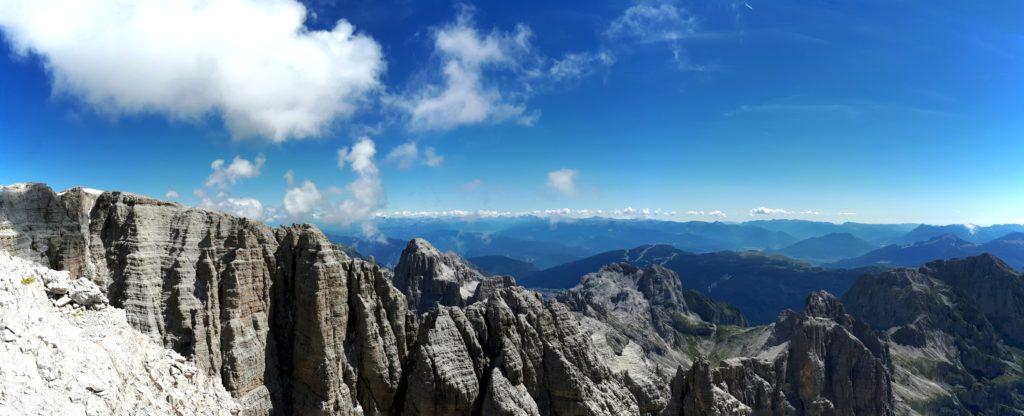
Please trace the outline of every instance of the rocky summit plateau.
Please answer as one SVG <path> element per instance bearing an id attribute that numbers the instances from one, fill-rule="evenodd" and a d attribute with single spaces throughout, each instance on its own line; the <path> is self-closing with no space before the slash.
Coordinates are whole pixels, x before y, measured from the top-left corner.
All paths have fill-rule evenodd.
<path id="1" fill-rule="evenodd" d="M 930 263 L 918 269 L 893 269 L 863 275 L 841 299 L 821 290 L 806 294 L 802 310 L 783 310 L 771 324 L 751 327 L 737 308 L 683 287 L 688 277 L 656 264 L 610 263 L 582 277 L 576 286 L 552 296 L 518 286 L 512 276 L 488 276 L 455 254 L 440 251 L 423 238 L 408 241 L 393 270 L 348 253 L 311 225 L 271 227 L 257 221 L 126 193 L 71 189 L 58 193 L 42 183 L 0 187 L 0 414 L 455 415 L 918 415 L 1021 414 L 1024 335 L 1024 277 L 991 255 Z"/>

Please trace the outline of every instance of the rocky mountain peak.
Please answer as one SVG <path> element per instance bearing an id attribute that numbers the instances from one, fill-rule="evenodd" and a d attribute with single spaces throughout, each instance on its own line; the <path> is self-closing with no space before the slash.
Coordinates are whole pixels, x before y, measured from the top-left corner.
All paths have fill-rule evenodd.
<path id="1" fill-rule="evenodd" d="M 808 295 L 804 308 L 801 314 L 803 318 L 822 318 L 831 319 L 843 323 L 847 322 L 851 319 L 846 313 L 842 303 L 836 297 L 829 293 L 824 291 L 816 291 Z"/>
<path id="2" fill-rule="evenodd" d="M 438 304 L 446 306 L 465 306 L 474 293 L 478 284 L 485 279 L 483 275 L 454 253 L 443 253 L 425 240 L 417 238 L 410 241 L 402 253 L 396 267 L 393 280 L 396 287 L 406 295 L 410 309 L 423 312 Z"/>

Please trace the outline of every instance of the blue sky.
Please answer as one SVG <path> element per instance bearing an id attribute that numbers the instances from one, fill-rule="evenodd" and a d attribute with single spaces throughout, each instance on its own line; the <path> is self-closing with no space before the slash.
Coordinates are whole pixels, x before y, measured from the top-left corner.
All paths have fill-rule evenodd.
<path id="1" fill-rule="evenodd" d="M 621 216 L 625 207 L 659 209 L 663 217 L 681 220 L 800 218 L 833 221 L 959 223 L 1024 222 L 1024 10 L 1022 2 L 888 1 L 580 1 L 576 2 L 318 1 L 300 6 L 292 0 L 222 2 L 220 10 L 183 9 L 170 13 L 154 0 L 127 7 L 104 1 L 73 2 L 87 11 L 38 2 L 38 7 L 0 1 L 0 142 L 0 183 L 39 181 L 61 188 L 78 185 L 165 197 L 173 190 L 179 202 L 243 213 L 273 222 L 366 223 L 376 212 L 468 210 L 515 212 L 568 208 Z M 354 34 L 335 28 L 339 18 L 351 24 Z M 211 162 L 224 159 L 218 181 Z M 292 13 L 295 19 L 260 19 Z M 155 25 L 146 13 L 163 16 Z"/>

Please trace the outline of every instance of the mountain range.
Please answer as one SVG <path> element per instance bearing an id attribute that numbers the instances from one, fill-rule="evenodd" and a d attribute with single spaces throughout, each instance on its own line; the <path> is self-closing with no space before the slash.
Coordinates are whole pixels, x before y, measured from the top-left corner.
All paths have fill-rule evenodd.
<path id="1" fill-rule="evenodd" d="M 901 245 L 890 245 L 867 253 L 861 256 L 831 263 L 825 266 L 839 268 L 862 267 L 872 265 L 897 266 L 920 266 L 932 260 L 962 258 L 987 253 L 994 255 L 1016 269 L 1024 268 L 1024 233 L 1018 232 L 1013 232 L 984 243 L 975 243 L 964 240 L 953 234 L 945 234 L 937 236 L 925 241 Z"/>
<path id="2" fill-rule="evenodd" d="M 386 266 L 394 267 L 406 240 L 417 237 L 428 239 L 444 251 L 453 251 L 464 257 L 500 256 L 531 264 L 539 270 L 609 251 L 651 244 L 667 244 L 691 253 L 758 250 L 773 254 L 779 254 L 813 264 L 834 267 L 856 267 L 875 264 L 919 265 L 928 260 L 946 257 L 939 251 L 936 257 L 907 262 L 868 253 L 875 249 L 909 246 L 949 234 L 969 243 L 982 244 L 992 242 L 1002 250 L 998 254 L 1016 268 L 1020 265 L 1013 258 L 1020 256 L 1012 246 L 994 242 L 1024 227 L 1019 225 L 995 225 L 987 227 L 969 225 L 869 224 L 847 222 L 840 224 L 799 220 L 758 220 L 739 223 L 729 222 L 681 222 L 644 219 L 611 219 L 605 218 L 559 219 L 525 216 L 521 217 L 447 218 L 380 218 L 378 235 L 367 237 L 348 230 L 337 229 L 326 232 L 332 241 L 344 244 Z M 978 252 L 958 254 L 951 250 L 949 256 L 972 255 Z"/>
<path id="3" fill-rule="evenodd" d="M 860 275 L 872 269 L 824 269 L 780 256 L 768 255 L 754 251 L 739 252 L 689 253 L 667 245 L 646 245 L 627 250 L 614 250 L 533 273 L 518 280 L 523 286 L 541 288 L 569 288 L 575 286 L 583 275 L 597 271 L 605 264 L 622 262 L 637 266 L 659 265 L 671 270 L 680 276 L 684 288 L 697 290 L 713 299 L 735 305 L 753 324 L 762 324 L 774 321 L 782 309 L 799 309 L 808 294 L 822 289 L 841 296 Z"/>
<path id="4" fill-rule="evenodd" d="M 860 256 L 879 247 L 848 233 L 831 233 L 820 237 L 813 237 L 799 241 L 789 246 L 776 250 L 771 250 L 770 252 L 781 254 L 791 258 L 802 260 L 814 264 L 828 263 Z"/>
<path id="5" fill-rule="evenodd" d="M 89 193 L 77 188 L 58 194 L 42 184 L 0 188 L 0 248 L 20 260 L 0 262 L 0 298 L 5 306 L 0 351 L 31 364 L 0 369 L 0 376 L 36 382 L 7 382 L 0 410 L 23 415 L 38 393 L 88 404 L 92 413 L 112 413 L 139 392 L 164 392 L 143 398 L 162 407 L 213 413 L 270 414 L 377 415 L 674 415 L 1016 415 L 1024 404 L 1024 276 L 991 254 L 930 262 L 919 268 L 828 270 L 757 251 L 689 253 L 664 244 L 607 252 L 525 277 L 523 283 L 546 276 L 567 286 L 552 297 L 523 287 L 511 276 L 489 276 L 458 256 L 417 237 L 406 241 L 393 268 L 352 256 L 311 225 L 272 227 L 248 219 L 120 192 Z M 61 374 L 75 369 L 66 339 L 31 330 L 32 326 L 49 325 L 75 332 L 86 322 L 90 338 L 115 328 L 100 320 L 119 316 L 118 339 L 147 339 L 154 357 L 104 355 L 111 368 L 148 364 L 120 377 L 136 385 L 118 384 L 111 370 L 73 381 Z M 203 402 L 189 401 L 201 376 L 215 384 Z M 69 287 L 91 287 L 88 297 L 66 302 Z M 147 368 L 164 369 L 145 378 Z M 843 294 L 841 301 L 822 286 Z M 44 380 L 68 380 L 64 386 Z"/>

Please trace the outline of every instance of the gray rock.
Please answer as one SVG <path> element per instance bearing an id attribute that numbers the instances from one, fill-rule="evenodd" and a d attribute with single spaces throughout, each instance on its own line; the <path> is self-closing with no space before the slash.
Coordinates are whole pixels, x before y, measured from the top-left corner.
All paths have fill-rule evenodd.
<path id="1" fill-rule="evenodd" d="M 73 280 L 69 286 L 67 292 L 69 298 L 77 304 L 86 307 L 94 307 L 108 302 L 106 298 L 95 283 L 85 278 Z"/>
<path id="2" fill-rule="evenodd" d="M 485 278 L 455 255 L 441 253 L 424 240 L 410 241 L 393 276 L 373 263 L 348 257 L 313 226 L 273 228 L 252 220 L 113 191 L 97 196 L 80 189 L 58 195 L 41 184 L 0 190 L 0 236 L 5 248 L 72 272 L 71 298 L 75 300 L 75 284 L 94 282 L 114 307 L 123 308 L 130 325 L 194 361 L 199 371 L 219 381 L 242 404 L 244 414 L 415 415 L 502 414 L 514 415 L 638 415 L 691 410 L 709 415 L 752 410 L 754 414 L 811 414 L 830 410 L 836 414 L 885 414 L 892 399 L 881 345 L 825 295 L 813 298 L 804 312 L 777 326 L 772 344 L 746 340 L 740 349 L 759 356 L 700 365 L 677 378 L 671 388 L 647 353 L 661 349 L 674 366 L 689 363 L 685 350 L 689 338 L 707 340 L 718 329 L 689 308 L 676 275 L 663 269 L 613 270 L 562 300 L 544 300 L 539 294 L 519 287 L 509 277 Z M 640 350 L 623 371 L 595 343 L 594 321 L 604 326 L 619 352 Z M 85 290 L 82 304 L 98 305 L 95 290 Z M 749 330 L 751 339 L 768 339 L 766 330 Z"/>
<path id="3" fill-rule="evenodd" d="M 437 304 L 448 306 L 465 306 L 474 293 L 479 282 L 484 280 L 484 276 L 453 253 L 442 253 L 424 239 L 412 239 L 403 251 L 395 270 L 393 281 L 396 287 L 406 295 L 410 309 L 422 313 Z"/>

